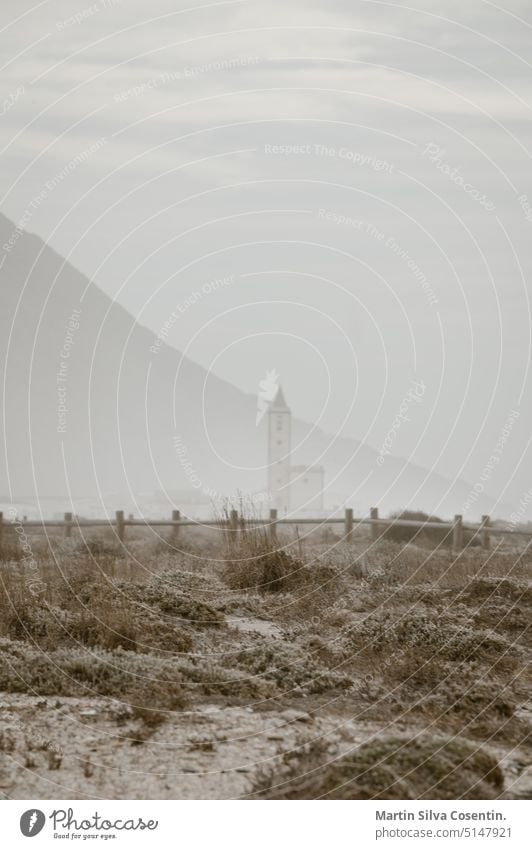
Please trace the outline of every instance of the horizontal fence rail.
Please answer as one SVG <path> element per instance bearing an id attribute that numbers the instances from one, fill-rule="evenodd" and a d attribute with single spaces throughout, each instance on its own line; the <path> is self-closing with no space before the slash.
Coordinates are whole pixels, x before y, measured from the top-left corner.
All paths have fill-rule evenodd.
<path id="1" fill-rule="evenodd" d="M 490 549 L 491 534 L 519 537 L 532 537 L 532 532 L 506 528 L 492 527 L 489 516 L 483 516 L 480 525 L 464 524 L 462 515 L 457 514 L 452 522 L 443 522 L 406 519 L 386 519 L 379 517 L 378 508 L 372 508 L 368 517 L 355 517 L 352 509 L 348 508 L 343 516 L 284 518 L 278 516 L 277 510 L 271 509 L 268 518 L 251 518 L 239 515 L 238 510 L 231 510 L 224 519 L 198 520 L 182 517 L 180 511 L 174 510 L 170 519 L 157 519 L 135 518 L 131 515 L 126 518 L 124 511 L 116 511 L 114 519 L 85 519 L 76 517 L 71 513 L 65 513 L 63 520 L 44 520 L 10 519 L 7 523 L 0 511 L 0 559 L 3 553 L 3 546 L 8 528 L 14 529 L 19 536 L 27 529 L 42 529 L 63 528 L 65 537 L 71 537 L 72 529 L 96 528 L 100 527 L 113 529 L 120 542 L 124 542 L 126 527 L 141 527 L 145 528 L 172 527 L 172 541 L 177 542 L 180 529 L 186 527 L 215 527 L 237 535 L 256 526 L 267 528 L 272 541 L 277 541 L 277 530 L 279 525 L 311 525 L 318 526 L 340 524 L 344 526 L 343 538 L 347 541 L 352 540 L 355 526 L 369 525 L 372 540 L 377 541 L 389 528 L 406 527 L 422 530 L 435 529 L 447 531 L 452 551 L 460 551 L 464 546 L 464 532 L 472 532 L 475 538 L 479 538 L 482 548 Z"/>

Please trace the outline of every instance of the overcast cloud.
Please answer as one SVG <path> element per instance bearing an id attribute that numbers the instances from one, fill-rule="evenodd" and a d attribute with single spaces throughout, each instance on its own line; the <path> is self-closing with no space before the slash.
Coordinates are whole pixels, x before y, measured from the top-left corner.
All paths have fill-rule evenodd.
<path id="1" fill-rule="evenodd" d="M 322 426 L 366 440 L 378 449 L 413 378 L 425 381 L 425 400 L 398 438 L 395 451 L 443 474 L 477 480 L 512 409 L 522 412 L 492 483 L 503 499 L 516 502 L 529 485 L 530 240 L 532 235 L 531 66 L 532 11 L 528 2 L 390 2 L 185 2 L 121 0 L 27 2 L 2 0 L 0 141 L 1 211 L 16 222 L 30 209 L 28 228 L 42 237 L 157 333 L 171 312 L 207 281 L 235 276 L 233 280 L 186 308 L 167 341 L 236 385 L 253 393 L 268 369 L 277 369 L 293 412 L 310 421 L 323 414 Z M 69 165 L 69 176 L 56 181 L 44 204 L 34 211 L 30 202 Z M 357 401 L 343 425 L 354 392 Z"/>

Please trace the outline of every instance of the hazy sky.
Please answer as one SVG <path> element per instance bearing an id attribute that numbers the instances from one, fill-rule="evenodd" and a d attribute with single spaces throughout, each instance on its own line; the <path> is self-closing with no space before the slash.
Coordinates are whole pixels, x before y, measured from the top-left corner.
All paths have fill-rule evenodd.
<path id="1" fill-rule="evenodd" d="M 532 237 L 531 82 L 532 7 L 526 0 L 398 3 L 367 0 L 194 2 L 122 0 L 89 2 L 2 0 L 0 39 L 2 62 L 0 120 L 1 211 L 45 239 L 157 333 L 172 312 L 177 314 L 168 342 L 236 385 L 253 393 L 268 370 L 277 369 L 294 413 L 380 446 L 414 378 L 423 381 L 427 389 L 396 437 L 395 452 L 448 475 L 478 480 L 513 409 L 521 413 L 489 486 L 517 503 L 529 484 L 530 241 Z"/>

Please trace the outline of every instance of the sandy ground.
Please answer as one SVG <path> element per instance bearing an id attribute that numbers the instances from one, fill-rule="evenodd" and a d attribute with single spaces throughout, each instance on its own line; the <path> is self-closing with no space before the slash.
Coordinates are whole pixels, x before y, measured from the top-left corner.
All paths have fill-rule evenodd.
<path id="1" fill-rule="evenodd" d="M 250 707 L 225 707 L 212 703 L 171 715 L 149 738 L 139 743 L 137 739 L 140 725 L 125 714 L 122 706 L 109 699 L 49 699 L 9 694 L 0 697 L 0 739 L 4 746 L 0 754 L 0 793 L 4 798 L 21 799 L 55 798 L 136 799 L 236 799 L 249 795 L 254 775 L 261 769 L 279 761 L 283 755 L 316 736 L 330 742 L 331 758 L 344 753 L 391 728 L 351 720 L 345 704 L 332 713 L 316 709 L 311 713 L 295 708 L 256 711 Z M 532 765 L 515 750 L 510 752 L 494 748 L 505 774 L 506 795 L 523 799 L 532 799 Z M 395 730 L 406 730 L 397 723 Z"/>
<path id="2" fill-rule="evenodd" d="M 204 704 L 195 710 L 175 713 L 143 743 L 134 742 L 139 725 L 122 714 L 120 706 L 111 700 L 62 698 L 58 700 L 5 694 L 0 701 L 0 732 L 7 750 L 0 752 L 0 787 L 4 798 L 98 798 L 225 799 L 242 797 L 250 791 L 251 778 L 258 769 L 297 746 L 302 737 L 326 736 L 331 744 L 331 754 L 367 740 L 374 730 L 366 723 L 359 728 L 346 717 L 312 715 L 294 708 L 257 712 L 249 707 L 224 707 L 214 704 Z"/>

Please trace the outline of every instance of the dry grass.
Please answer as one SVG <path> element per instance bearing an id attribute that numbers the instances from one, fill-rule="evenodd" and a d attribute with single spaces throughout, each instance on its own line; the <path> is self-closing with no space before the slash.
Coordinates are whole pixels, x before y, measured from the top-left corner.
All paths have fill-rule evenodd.
<path id="1" fill-rule="evenodd" d="M 15 557 L 0 566 L 0 691 L 48 696 L 108 697 L 123 705 L 136 724 L 135 739 L 141 743 L 183 708 L 193 709 L 205 701 L 252 706 L 255 711 L 287 707 L 330 714 L 343 711 L 371 736 L 377 726 L 384 736 L 332 759 L 328 744 L 303 746 L 272 774 L 258 776 L 254 792 L 266 798 L 496 798 L 503 782 L 493 751 L 529 759 L 532 739 L 526 708 L 529 701 L 532 606 L 532 556 L 468 549 L 460 555 L 387 541 L 371 544 L 359 536 L 348 546 L 329 533 L 312 540 L 281 536 L 275 547 L 266 528 L 187 540 L 179 552 L 171 541 L 151 540 L 139 534 L 119 550 L 113 537 L 80 543 L 74 539 L 32 543 L 34 566 L 30 569 Z M 244 633 L 237 627 L 239 617 L 250 617 L 271 627 L 274 631 Z M 9 745 L 8 737 L 0 737 L 0 749 Z"/>
<path id="2" fill-rule="evenodd" d="M 428 737 L 424 736 L 413 738 L 402 736 L 374 740 L 341 757 L 332 757 L 326 744 L 320 741 L 287 756 L 282 768 L 259 776 L 253 788 L 254 795 L 266 799 L 333 799 L 337 800 L 362 799 L 385 799 L 408 800 L 431 799 L 495 799 L 503 788 L 503 775 L 495 759 L 481 749 L 460 738 Z"/>

